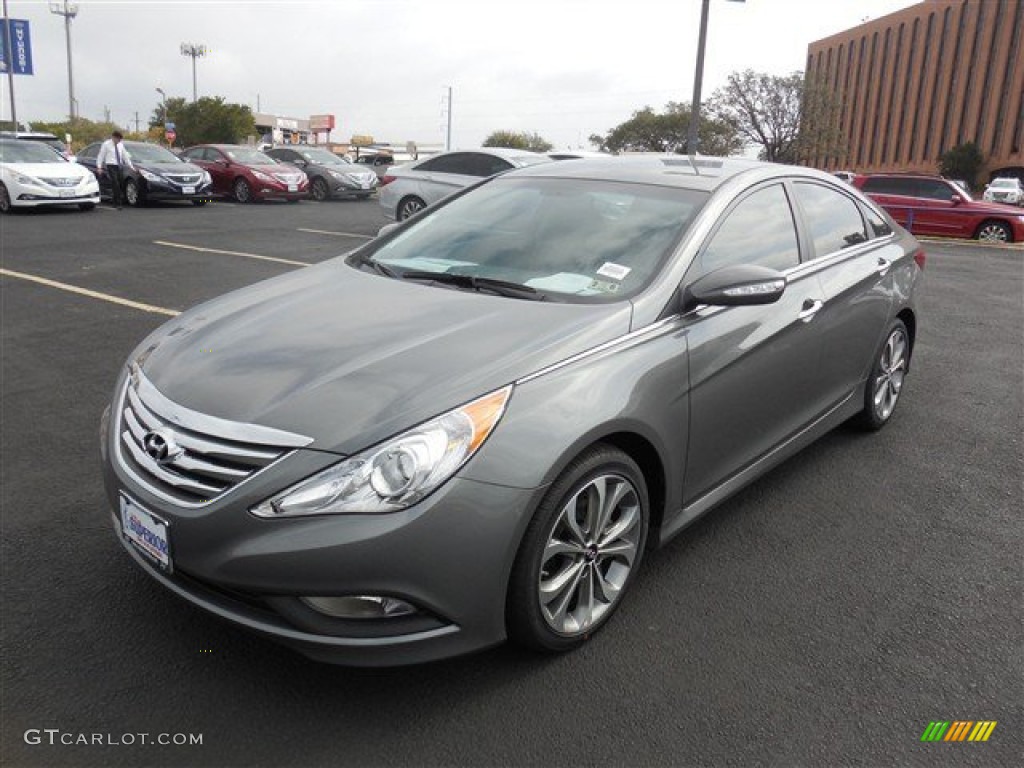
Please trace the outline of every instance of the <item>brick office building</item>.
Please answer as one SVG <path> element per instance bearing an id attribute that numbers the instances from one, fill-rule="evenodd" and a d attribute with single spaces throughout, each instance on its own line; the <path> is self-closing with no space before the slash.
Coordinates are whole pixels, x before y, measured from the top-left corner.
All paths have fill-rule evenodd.
<path id="1" fill-rule="evenodd" d="M 974 141 L 986 156 L 985 179 L 998 174 L 1024 176 L 1024 0 L 924 0 L 918 4 L 810 44 L 806 73 L 823 79 L 838 98 L 838 121 L 846 151 L 835 156 L 818 157 L 811 163 L 827 170 L 854 170 L 860 172 L 910 171 L 936 173 L 939 156 L 956 145 Z"/>

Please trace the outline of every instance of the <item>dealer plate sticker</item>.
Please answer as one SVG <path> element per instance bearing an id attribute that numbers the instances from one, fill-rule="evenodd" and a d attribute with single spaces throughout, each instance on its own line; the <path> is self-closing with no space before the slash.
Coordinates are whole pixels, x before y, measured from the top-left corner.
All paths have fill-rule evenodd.
<path id="1" fill-rule="evenodd" d="M 289 184 L 288 186 L 288 190 L 289 192 L 293 192 L 297 191 L 299 185 L 295 184 Z"/>
<path id="2" fill-rule="evenodd" d="M 73 198 L 78 194 L 76 189 L 64 189 L 59 191 L 59 196 L 62 198 Z"/>
<path id="3" fill-rule="evenodd" d="M 195 193 L 195 186 L 184 186 L 182 190 L 183 194 L 190 195 Z"/>
<path id="4" fill-rule="evenodd" d="M 166 570 L 171 570 L 171 563 L 168 530 L 168 525 L 145 510 L 126 497 L 120 496 L 120 508 L 123 536 L 145 555 Z"/>

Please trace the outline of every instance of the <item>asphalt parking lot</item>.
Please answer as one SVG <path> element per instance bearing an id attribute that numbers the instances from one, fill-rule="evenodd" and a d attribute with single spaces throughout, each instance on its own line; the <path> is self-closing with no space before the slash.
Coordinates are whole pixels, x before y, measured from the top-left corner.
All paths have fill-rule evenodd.
<path id="1" fill-rule="evenodd" d="M 893 423 L 876 436 L 838 430 L 738 495 L 647 560 L 632 593 L 613 622 L 594 640 L 572 655 L 541 658 L 509 647 L 422 667 L 370 671 L 324 666 L 207 616 L 164 591 L 137 568 L 115 540 L 100 479 L 97 428 L 117 373 L 133 346 L 172 313 L 219 294 L 348 251 L 386 223 L 375 201 L 190 207 L 21 214 L 0 219 L 2 326 L 2 723 L 0 764 L 16 766 L 553 765 L 1017 765 L 1024 750 L 1022 448 L 1024 378 L 1024 250 L 928 242 L 923 311 L 913 370 Z M 998 721 L 987 743 L 921 743 L 921 734 L 933 720 Z M 202 734 L 202 745 L 142 744 L 142 734 Z M 102 734 L 104 743 L 62 745 L 61 734 L 72 736 Z M 52 745 L 45 729 L 60 731 Z"/>

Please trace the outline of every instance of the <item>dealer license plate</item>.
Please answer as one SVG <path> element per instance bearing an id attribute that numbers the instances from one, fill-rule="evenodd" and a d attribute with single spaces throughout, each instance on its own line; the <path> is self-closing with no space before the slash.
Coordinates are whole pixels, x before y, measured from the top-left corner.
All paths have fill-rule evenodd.
<path id="1" fill-rule="evenodd" d="M 71 198 L 77 196 L 77 191 L 74 189 L 63 189 L 59 191 L 60 197 L 65 198 Z"/>
<path id="2" fill-rule="evenodd" d="M 126 539 L 147 557 L 165 570 L 171 571 L 171 562 L 168 524 L 150 513 L 125 496 L 120 496 L 120 506 L 122 533 Z"/>
<path id="3" fill-rule="evenodd" d="M 288 186 L 288 190 L 289 192 L 293 192 L 297 191 L 299 185 L 295 184 L 289 184 Z"/>
<path id="4" fill-rule="evenodd" d="M 182 190 L 184 195 L 188 195 L 195 194 L 195 186 L 184 186 Z"/>

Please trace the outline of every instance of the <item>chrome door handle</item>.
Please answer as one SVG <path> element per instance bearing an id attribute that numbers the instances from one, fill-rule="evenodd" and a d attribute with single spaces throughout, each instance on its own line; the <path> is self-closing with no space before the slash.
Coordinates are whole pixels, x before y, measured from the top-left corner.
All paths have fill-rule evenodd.
<path id="1" fill-rule="evenodd" d="M 888 271 L 891 265 L 891 262 L 885 258 L 879 257 L 877 264 L 877 271 L 880 276 L 884 276 Z"/>
<path id="2" fill-rule="evenodd" d="M 798 319 L 804 322 L 810 322 L 817 313 L 824 306 L 824 302 L 821 300 L 806 299 L 803 304 L 801 311 L 798 315 Z"/>

